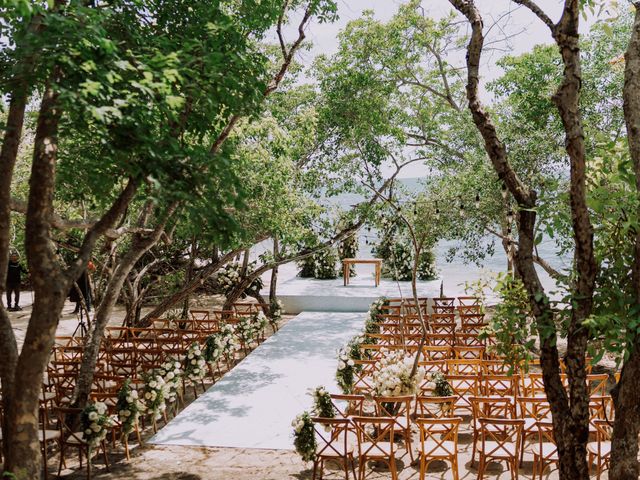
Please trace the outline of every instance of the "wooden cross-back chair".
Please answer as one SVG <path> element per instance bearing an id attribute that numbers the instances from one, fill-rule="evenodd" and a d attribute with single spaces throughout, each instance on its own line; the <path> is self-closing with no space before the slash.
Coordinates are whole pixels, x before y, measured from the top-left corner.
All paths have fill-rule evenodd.
<path id="1" fill-rule="evenodd" d="M 524 420 L 522 435 L 522 446 L 529 439 L 538 436 L 538 422 L 551 421 L 551 412 L 550 405 L 545 397 L 537 396 L 532 397 L 518 396 L 516 399 L 518 417 Z M 520 463 L 523 463 L 524 447 L 521 451 Z"/>
<path id="2" fill-rule="evenodd" d="M 406 449 L 412 461 L 414 457 L 412 449 L 411 414 L 411 404 L 414 398 L 413 395 L 406 395 L 404 396 L 374 396 L 375 408 L 375 412 L 376 416 L 393 418 L 394 422 L 394 430 L 403 437 Z"/>
<path id="3" fill-rule="evenodd" d="M 57 413 L 58 423 L 60 427 L 60 457 L 58 473 L 59 478 L 64 464 L 66 467 L 66 451 L 70 448 L 78 449 L 80 468 L 82 468 L 82 463 L 83 455 L 86 459 L 87 469 L 87 478 L 90 480 L 92 476 L 92 469 L 91 450 L 86 440 L 84 440 L 84 433 L 79 431 L 67 422 L 68 416 L 72 415 L 77 417 L 82 413 L 82 409 L 73 408 L 57 407 Z M 98 449 L 102 451 L 105 464 L 108 471 L 109 467 L 105 441 L 104 440 L 99 444 Z"/>
<path id="4" fill-rule="evenodd" d="M 392 480 L 398 480 L 395 458 L 394 430 L 395 422 L 393 418 L 368 417 L 356 416 L 351 419 L 355 427 L 358 442 L 359 460 L 359 476 L 360 480 L 364 480 L 366 476 L 366 465 L 369 460 L 374 460 L 387 463 L 391 474 Z"/>
<path id="5" fill-rule="evenodd" d="M 416 420 L 420 433 L 420 449 L 419 453 L 420 465 L 420 480 L 424 479 L 429 463 L 436 460 L 447 461 L 451 463 L 453 480 L 459 480 L 458 461 L 458 434 L 459 426 L 462 421 L 461 417 L 454 417 L 450 418 L 419 418 Z"/>
<path id="6" fill-rule="evenodd" d="M 479 378 L 482 372 L 482 360 L 477 358 L 471 359 L 446 359 L 447 369 L 447 373 L 455 375 L 474 375 Z"/>
<path id="7" fill-rule="evenodd" d="M 190 316 L 192 320 L 197 321 L 210 320 L 211 315 L 209 310 L 189 310 Z"/>
<path id="8" fill-rule="evenodd" d="M 345 475 L 345 480 L 349 480 L 349 464 L 353 473 L 354 480 L 356 480 L 354 449 L 348 440 L 351 423 L 349 419 L 341 418 L 326 418 L 316 417 L 312 419 L 314 426 L 314 432 L 317 444 L 313 470 L 313 479 L 315 480 L 317 472 L 322 479 L 325 461 L 337 461 L 342 463 Z"/>
<path id="9" fill-rule="evenodd" d="M 454 407 L 454 415 L 460 410 L 465 411 L 469 414 L 473 414 L 473 408 L 469 399 L 478 395 L 479 391 L 479 377 L 476 375 L 455 375 L 447 373 L 446 378 L 453 390 L 454 394 L 457 398 Z"/>
<path id="10" fill-rule="evenodd" d="M 535 480 L 537 475 L 542 480 L 542 475 L 549 466 L 559 463 L 558 451 L 554 435 L 552 422 L 548 421 L 537 421 L 536 428 L 538 438 L 538 442 L 531 445 L 529 450 L 531 451 L 533 458 L 532 480 Z"/>
<path id="11" fill-rule="evenodd" d="M 479 456 L 478 477 L 482 479 L 488 462 L 492 461 L 505 462 L 511 474 L 512 479 L 518 480 L 518 466 L 520 455 L 521 443 L 521 436 L 524 420 L 516 419 L 480 418 L 478 420 L 480 427 L 480 443 Z"/>
<path id="12" fill-rule="evenodd" d="M 474 464 L 476 452 L 478 451 L 478 443 L 480 439 L 481 430 L 479 421 L 481 418 L 502 419 L 512 419 L 516 418 L 516 411 L 513 399 L 507 397 L 479 396 L 473 396 L 468 399 L 472 407 L 472 421 L 471 423 L 473 435 L 472 440 L 472 464 Z"/>
<path id="13" fill-rule="evenodd" d="M 453 358 L 453 353 L 451 345 L 425 345 L 422 349 L 422 355 L 425 360 L 445 360 Z"/>
<path id="14" fill-rule="evenodd" d="M 519 392 L 520 377 L 516 375 L 502 375 L 486 374 L 482 376 L 481 391 L 482 395 L 487 396 L 510 397 L 514 400 Z"/>
<path id="15" fill-rule="evenodd" d="M 460 296 L 458 297 L 457 298 L 459 307 L 460 306 L 476 306 L 481 305 L 481 300 L 479 297 L 473 296 Z"/>
<path id="16" fill-rule="evenodd" d="M 485 356 L 485 351 L 487 349 L 483 346 L 461 346 L 457 345 L 452 347 L 453 352 L 456 359 L 483 359 Z"/>

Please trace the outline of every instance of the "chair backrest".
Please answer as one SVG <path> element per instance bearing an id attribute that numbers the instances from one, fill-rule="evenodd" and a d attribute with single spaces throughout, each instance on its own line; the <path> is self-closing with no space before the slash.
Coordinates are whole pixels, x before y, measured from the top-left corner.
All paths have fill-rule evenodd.
<path id="1" fill-rule="evenodd" d="M 79 408 L 63 407 L 57 407 L 55 410 L 63 441 L 67 441 L 71 439 L 75 442 L 82 445 L 86 445 L 86 443 L 82 437 L 81 427 L 69 424 L 68 419 L 72 416 L 77 419 L 79 419 L 83 409 Z"/>
<path id="2" fill-rule="evenodd" d="M 317 445 L 316 454 L 319 457 L 327 456 L 332 458 L 339 457 L 345 457 L 347 452 L 348 434 L 350 430 L 351 424 L 350 420 L 343 418 L 330 418 L 316 417 L 312 418 Z"/>
<path id="3" fill-rule="evenodd" d="M 448 359 L 453 358 L 453 353 L 450 345 L 445 345 L 440 346 L 432 345 L 425 345 L 422 349 L 423 356 L 424 360 L 444 360 Z"/>
<path id="4" fill-rule="evenodd" d="M 393 457 L 395 453 L 394 438 L 394 431 L 395 419 L 386 417 L 371 417 L 355 416 L 352 419 L 357 434 L 359 453 L 359 457 L 379 457 L 388 458 Z"/>
<path id="5" fill-rule="evenodd" d="M 491 396 L 510 397 L 514 398 L 518 395 L 519 377 L 515 375 L 495 375 L 489 374 L 482 376 L 482 382 L 481 391 L 484 396 Z"/>
<path id="6" fill-rule="evenodd" d="M 459 296 L 458 298 L 457 296 L 459 306 L 481 306 L 481 300 L 479 297 L 471 296 Z"/>
<path id="7" fill-rule="evenodd" d="M 458 359 L 483 359 L 485 352 L 485 346 L 460 346 L 458 345 L 453 347 L 454 356 Z"/>
<path id="8" fill-rule="evenodd" d="M 504 419 L 515 419 L 516 415 L 515 406 L 511 398 L 505 397 L 486 396 L 482 397 L 473 396 L 468 399 L 472 406 L 473 424 L 476 430 L 478 427 L 479 418 Z"/>
<path id="9" fill-rule="evenodd" d="M 410 424 L 411 404 L 414 397 L 411 395 L 405 395 L 403 396 L 374 396 L 373 399 L 375 403 L 375 408 L 376 416 L 381 417 L 388 417 L 396 419 L 396 423 L 399 418 L 404 418 L 408 425 Z"/>
<path id="10" fill-rule="evenodd" d="M 447 371 L 454 375 L 475 375 L 479 377 L 482 372 L 482 359 L 450 359 L 446 361 L 447 365 Z"/>
<path id="11" fill-rule="evenodd" d="M 482 451 L 485 457 L 502 458 L 507 458 L 519 460 L 520 454 L 522 432 L 525 421 L 521 419 L 478 418 L 479 434 L 481 439 Z"/>
<path id="12" fill-rule="evenodd" d="M 364 395 L 348 394 L 330 394 L 332 405 L 340 417 L 344 418 L 348 418 L 353 415 L 362 416 L 364 407 L 365 397 Z"/>
<path id="13" fill-rule="evenodd" d="M 449 418 L 417 418 L 416 421 L 420 431 L 421 451 L 421 455 L 427 458 L 434 457 L 455 457 L 458 452 L 458 430 L 463 418 L 457 417 Z"/>
<path id="14" fill-rule="evenodd" d="M 416 410 L 415 408 L 416 417 L 421 418 L 452 418 L 454 410 L 454 405 L 457 399 L 457 396 L 430 396 L 422 395 L 416 397 Z"/>
<path id="15" fill-rule="evenodd" d="M 519 418 L 525 419 L 526 418 L 531 418 L 537 421 L 545 421 L 551 418 L 551 414 L 550 405 L 546 398 L 547 397 L 524 397 L 520 396 L 516 398 L 516 402 L 519 408 L 518 413 Z"/>
<path id="16" fill-rule="evenodd" d="M 190 310 L 190 315 L 193 320 L 198 321 L 205 320 L 209 320 L 210 318 L 210 312 L 207 310 Z"/>
<path id="17" fill-rule="evenodd" d="M 465 313 L 460 315 L 461 325 L 471 325 L 476 326 L 480 325 L 485 326 L 485 315 L 481 313 Z"/>
<path id="18" fill-rule="evenodd" d="M 590 394 L 590 396 L 604 396 L 608 395 L 608 388 L 609 375 L 606 373 L 602 374 L 591 374 L 587 375 L 586 379 Z"/>

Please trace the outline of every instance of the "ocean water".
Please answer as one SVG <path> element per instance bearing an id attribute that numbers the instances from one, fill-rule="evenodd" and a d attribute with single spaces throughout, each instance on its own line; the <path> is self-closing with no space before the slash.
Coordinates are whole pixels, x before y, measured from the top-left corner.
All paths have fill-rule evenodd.
<path id="1" fill-rule="evenodd" d="M 495 252 L 491 256 L 487 255 L 480 264 L 468 263 L 460 255 L 448 258 L 449 250 L 459 246 L 459 242 L 454 240 L 441 240 L 436 246 L 434 251 L 437 271 L 446 295 L 456 296 L 464 295 L 467 290 L 466 286 L 480 280 L 493 284 L 498 273 L 507 271 L 507 259 L 500 243 L 496 244 Z M 538 254 L 556 269 L 562 271 L 569 267 L 571 259 L 561 257 L 557 254 L 554 242 L 548 238 L 544 238 L 538 246 Z M 359 232 L 359 258 L 373 258 L 371 249 L 376 237 L 375 231 L 368 232 L 365 228 Z M 349 194 L 326 198 L 327 204 L 346 209 L 364 199 L 360 195 Z M 560 292 L 552 294 L 560 289 L 554 280 L 541 268 L 537 268 L 541 281 L 547 292 L 551 292 L 553 298 L 561 296 Z M 292 263 L 280 267 L 279 274 L 280 282 L 296 276 L 298 270 L 296 265 Z M 414 192 L 420 189 L 420 179 L 415 178 L 397 180 L 408 190 Z M 271 241 L 266 241 L 252 254 L 256 257 L 265 250 L 271 250 Z M 266 285 L 271 274 L 267 273 L 264 277 Z M 488 297 L 493 298 L 492 294 L 487 290 Z"/>

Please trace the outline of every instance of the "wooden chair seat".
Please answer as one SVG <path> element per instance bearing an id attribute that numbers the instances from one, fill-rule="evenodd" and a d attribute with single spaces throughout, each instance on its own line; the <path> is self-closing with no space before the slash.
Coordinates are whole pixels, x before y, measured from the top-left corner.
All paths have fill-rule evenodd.
<path id="1" fill-rule="evenodd" d="M 598 442 L 594 441 L 587 444 L 587 451 L 592 455 L 596 456 L 600 455 L 606 457 L 610 455 L 611 449 L 611 441 L 600 441 L 600 450 L 598 453 Z"/>
<path id="2" fill-rule="evenodd" d="M 425 441 L 423 451 L 430 451 L 430 456 L 435 457 L 444 457 L 449 456 L 451 451 L 456 451 L 457 446 L 456 442 L 450 441 L 437 442 L 435 441 Z"/>
<path id="3" fill-rule="evenodd" d="M 59 439 L 61 436 L 61 432 L 58 430 L 48 430 L 50 429 L 44 430 L 40 429 L 38 435 L 41 442 L 48 442 L 50 441 Z M 1 438 L 1 432 L 0 434 L 0 440 Z"/>
<path id="4" fill-rule="evenodd" d="M 391 442 L 362 442 L 361 445 L 361 451 L 366 453 L 367 458 L 388 458 L 392 454 L 393 450 L 393 446 Z"/>
<path id="5" fill-rule="evenodd" d="M 502 443 L 491 441 L 485 441 L 484 446 L 485 452 L 490 452 L 490 455 L 486 455 L 491 458 L 507 459 L 515 457 L 516 452 L 516 445 L 512 443 Z M 485 430 L 492 431 L 498 431 L 501 429 L 487 428 Z"/>
<path id="6" fill-rule="evenodd" d="M 327 458 L 341 458 L 347 455 L 354 454 L 354 446 L 350 443 L 345 447 L 342 445 L 335 445 L 330 449 L 328 449 L 319 455 L 320 457 Z"/>

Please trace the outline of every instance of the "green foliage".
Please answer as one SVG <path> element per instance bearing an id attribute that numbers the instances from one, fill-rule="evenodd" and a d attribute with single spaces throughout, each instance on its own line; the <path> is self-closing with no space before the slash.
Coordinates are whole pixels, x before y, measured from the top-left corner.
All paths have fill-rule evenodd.
<path id="1" fill-rule="evenodd" d="M 338 248 L 338 257 L 341 261 L 346 258 L 356 258 L 358 253 L 358 239 L 357 234 L 353 234 L 345 239 L 339 243 Z M 350 265 L 350 276 L 356 276 L 355 266 Z M 340 275 L 342 275 L 342 269 L 340 269 Z"/>
<path id="2" fill-rule="evenodd" d="M 336 264 L 338 259 L 337 254 L 334 248 L 329 247 L 314 254 L 314 277 L 318 279 L 333 279 L 337 278 Z"/>
<path id="3" fill-rule="evenodd" d="M 434 385 L 433 392 L 432 390 L 433 396 L 445 397 L 454 395 L 453 388 L 447 380 L 444 374 L 440 372 L 436 372 L 431 375 L 430 380 Z"/>
<path id="4" fill-rule="evenodd" d="M 313 399 L 313 404 L 312 411 L 315 416 L 325 418 L 334 418 L 336 413 L 335 407 L 333 405 L 330 394 L 322 385 L 311 390 L 310 394 Z"/>
<path id="5" fill-rule="evenodd" d="M 499 357 L 504 358 L 505 364 L 510 366 L 510 372 L 514 371 L 518 366 L 528 370 L 528 363 L 532 357 L 532 348 L 535 342 L 535 325 L 528 294 L 521 280 L 509 274 L 500 274 L 497 279 L 496 285 L 494 290 L 499 299 L 493 314 L 489 319 L 488 324 L 481 332 L 480 338 L 485 339 L 490 336 L 495 336 L 496 345 L 490 347 Z"/>
<path id="6" fill-rule="evenodd" d="M 305 411 L 294 419 L 291 426 L 294 428 L 294 446 L 297 453 L 301 456 L 302 460 L 306 462 L 314 460 L 317 447 L 317 443 L 314 429 L 314 425 L 309 412 Z"/>

